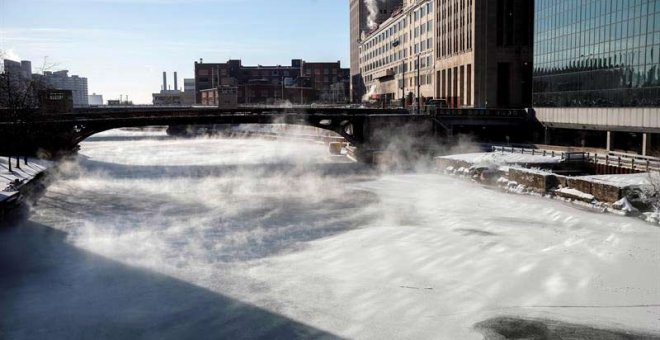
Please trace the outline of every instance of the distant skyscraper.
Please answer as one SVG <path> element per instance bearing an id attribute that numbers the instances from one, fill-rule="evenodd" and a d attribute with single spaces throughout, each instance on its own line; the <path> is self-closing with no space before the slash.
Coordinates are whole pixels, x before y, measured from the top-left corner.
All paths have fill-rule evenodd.
<path id="1" fill-rule="evenodd" d="M 11 92 L 11 96 L 25 97 L 25 104 L 30 105 L 35 104 L 36 96 L 34 89 L 31 85 L 32 76 L 31 65 L 31 61 L 23 61 L 19 62 L 6 59 L 3 62 L 4 72 L 7 76 L 7 80 L 9 83 L 11 91 L 3 91 L 0 95 L 0 106 L 5 105 L 2 103 L 9 103 L 8 100 Z"/>
<path id="2" fill-rule="evenodd" d="M 68 76 L 68 70 L 61 70 L 63 71 L 51 72 L 44 72 L 43 78 L 48 85 L 55 89 L 62 90 L 71 90 L 73 97 L 73 105 L 78 107 L 83 106 L 88 106 L 89 104 L 87 78 L 76 76 L 78 75 Z"/>
<path id="3" fill-rule="evenodd" d="M 3 62 L 4 66 L 4 72 L 24 79 L 31 79 L 32 74 L 31 65 L 31 61 L 24 61 L 19 62 L 10 60 L 6 58 Z"/>

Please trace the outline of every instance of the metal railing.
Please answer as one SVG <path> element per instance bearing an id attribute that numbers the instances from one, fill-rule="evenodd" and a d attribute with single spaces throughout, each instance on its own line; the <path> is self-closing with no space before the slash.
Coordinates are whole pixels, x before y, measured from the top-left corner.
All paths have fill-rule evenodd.
<path id="1" fill-rule="evenodd" d="M 607 155 L 597 154 L 592 154 L 591 159 L 593 163 L 606 165 L 607 166 L 613 166 L 630 169 L 634 171 L 660 171 L 660 159 L 646 156 L 629 155 L 616 153 L 606 154 Z"/>
<path id="2" fill-rule="evenodd" d="M 596 164 L 601 164 L 607 166 L 617 166 L 615 167 L 630 169 L 634 171 L 660 171 L 660 158 L 648 156 L 629 154 L 617 152 L 611 152 L 604 154 L 585 152 L 560 152 L 552 150 L 525 148 L 519 147 L 492 146 L 492 152 L 503 152 L 522 154 L 556 157 L 561 157 L 562 162 L 588 162 Z"/>
<path id="3" fill-rule="evenodd" d="M 498 152 L 503 153 L 505 152 L 510 153 L 523 154 L 554 157 L 561 156 L 563 160 L 566 153 L 562 152 L 558 152 L 551 150 L 536 149 L 519 147 L 492 146 L 492 152 Z"/>

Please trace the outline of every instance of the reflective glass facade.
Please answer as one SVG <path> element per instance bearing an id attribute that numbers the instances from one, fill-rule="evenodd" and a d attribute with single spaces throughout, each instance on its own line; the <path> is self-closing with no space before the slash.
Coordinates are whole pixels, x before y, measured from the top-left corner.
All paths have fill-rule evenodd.
<path id="1" fill-rule="evenodd" d="M 535 0 L 534 91 L 533 99 L 535 107 L 660 107 L 660 0 Z"/>

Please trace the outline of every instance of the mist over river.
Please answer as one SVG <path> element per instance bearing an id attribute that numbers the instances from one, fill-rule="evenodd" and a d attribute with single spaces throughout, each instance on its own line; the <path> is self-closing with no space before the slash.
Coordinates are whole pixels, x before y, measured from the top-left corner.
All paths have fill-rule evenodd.
<path id="1" fill-rule="evenodd" d="M 509 194 L 433 172 L 384 173 L 329 153 L 325 144 L 258 139 L 174 139 L 161 132 L 113 130 L 93 137 L 82 144 L 78 160 L 64 164 L 60 173 L 31 211 L 29 218 L 0 229 L 0 338 L 17 339 L 225 339 L 234 338 L 483 339 L 493 321 L 500 318 L 546 320 L 617 332 L 660 334 L 660 229 L 639 220 L 590 212 L 554 200 Z"/>

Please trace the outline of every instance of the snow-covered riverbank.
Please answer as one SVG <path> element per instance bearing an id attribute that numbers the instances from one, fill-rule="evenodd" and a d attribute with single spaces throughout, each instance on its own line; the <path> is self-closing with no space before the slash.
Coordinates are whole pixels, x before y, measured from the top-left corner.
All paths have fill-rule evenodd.
<path id="1" fill-rule="evenodd" d="M 28 158 L 27 165 L 22 157 L 17 168 L 15 158 L 12 158 L 11 165 L 11 171 L 9 171 L 9 159 L 6 157 L 0 157 L 0 210 L 8 209 L 10 205 L 14 205 L 18 200 L 20 193 L 20 187 L 29 182 L 41 173 L 53 166 L 54 162 L 50 161 L 32 158 Z"/>

